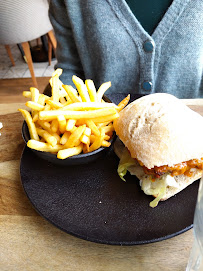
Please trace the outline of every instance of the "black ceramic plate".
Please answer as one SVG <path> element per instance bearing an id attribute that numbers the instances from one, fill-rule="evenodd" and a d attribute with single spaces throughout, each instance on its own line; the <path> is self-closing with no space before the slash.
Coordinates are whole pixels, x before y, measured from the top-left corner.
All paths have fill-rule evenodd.
<path id="1" fill-rule="evenodd" d="M 153 197 L 145 195 L 140 189 L 138 181 L 135 177 L 128 175 L 125 183 L 118 177 L 117 170 L 118 159 L 112 150 L 104 159 L 100 159 L 87 165 L 63 167 L 56 166 L 37 157 L 27 146 L 24 150 L 21 161 L 21 178 L 24 189 L 32 204 L 41 215 L 56 226 L 66 232 L 86 240 L 107 244 L 126 245 L 131 245 L 147 243 L 158 241 L 172 237 L 185 231 L 192 227 L 193 218 L 198 187 L 198 182 L 193 184 L 177 195 L 170 199 L 164 202 L 160 202 L 158 206 L 154 209 L 148 206 Z"/>
<path id="2" fill-rule="evenodd" d="M 193 223 L 193 219 L 199 182 L 195 182 L 180 193 L 164 202 L 160 202 L 158 206 L 154 209 L 149 207 L 150 202 L 153 198 L 144 194 L 141 190 L 138 181 L 135 177 L 128 174 L 126 178 L 127 182 L 123 182 L 118 176 L 117 171 L 118 159 L 112 149 L 106 156 L 86 165 L 74 166 L 58 166 L 41 159 L 34 154 L 31 150 L 25 147 L 21 160 L 21 178 L 24 189 L 28 197 L 35 208 L 43 217 L 56 226 L 66 232 L 86 240 L 107 244 L 124 245 L 132 245 L 148 243 L 159 241 L 172 237 L 184 232 L 192 227 Z"/>

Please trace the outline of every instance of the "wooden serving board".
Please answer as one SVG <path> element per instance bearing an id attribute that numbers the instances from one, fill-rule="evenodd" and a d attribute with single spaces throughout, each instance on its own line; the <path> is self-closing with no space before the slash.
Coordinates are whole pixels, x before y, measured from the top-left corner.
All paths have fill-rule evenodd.
<path id="1" fill-rule="evenodd" d="M 25 194 L 21 185 L 19 170 L 20 163 L 20 159 L 24 144 L 21 134 L 21 130 L 23 119 L 21 115 L 16 109 L 25 107 L 24 103 L 9 103 L 9 99 L 7 103 L 0 104 L 0 120 L 3 124 L 3 129 L 0 130 L 1 134 L 0 139 L 0 271 L 45 270 L 58 270 L 75 271 L 73 270 L 101 271 L 152 270 L 184 270 L 186 266 L 193 241 L 193 232 L 190 230 L 174 238 L 159 242 L 145 245 L 131 246 L 122 247 L 98 244 L 82 240 L 64 233 L 55 227 L 38 215 L 31 205 Z M 203 99 L 192 100 L 183 100 L 187 105 L 203 116 Z"/>

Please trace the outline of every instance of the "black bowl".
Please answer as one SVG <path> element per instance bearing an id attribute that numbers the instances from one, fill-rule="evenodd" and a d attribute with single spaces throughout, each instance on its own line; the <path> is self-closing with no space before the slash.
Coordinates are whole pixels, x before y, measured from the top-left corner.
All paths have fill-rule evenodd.
<path id="1" fill-rule="evenodd" d="M 39 151 L 37 150 L 31 149 L 37 156 L 52 163 L 63 166 L 74 165 L 86 164 L 94 161 L 106 155 L 107 153 L 111 148 L 116 137 L 115 131 L 110 141 L 111 143 L 110 147 L 101 147 L 95 151 L 84 154 L 83 153 L 81 154 L 72 156 L 65 159 L 58 159 L 56 155 L 48 152 Z M 24 120 L 22 128 L 22 136 L 26 144 L 27 144 L 28 140 L 30 140 L 30 136 L 27 124 Z"/>

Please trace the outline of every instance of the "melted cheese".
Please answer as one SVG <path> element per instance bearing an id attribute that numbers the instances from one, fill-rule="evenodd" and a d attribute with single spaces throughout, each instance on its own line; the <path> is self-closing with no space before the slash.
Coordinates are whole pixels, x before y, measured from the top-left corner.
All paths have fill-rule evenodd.
<path id="1" fill-rule="evenodd" d="M 144 175 L 142 179 L 140 181 L 140 185 L 145 194 L 150 195 L 155 195 L 159 194 L 159 192 L 164 186 L 165 188 L 170 187 L 179 188 L 179 186 L 175 179 L 175 178 L 168 174 L 164 174 L 164 175 L 154 181 L 152 181 L 152 178 L 153 177 Z"/>

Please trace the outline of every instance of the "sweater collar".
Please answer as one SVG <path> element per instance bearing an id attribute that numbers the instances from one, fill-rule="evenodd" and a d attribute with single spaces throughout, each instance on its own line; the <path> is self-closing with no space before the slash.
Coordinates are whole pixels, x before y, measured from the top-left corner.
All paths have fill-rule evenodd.
<path id="1" fill-rule="evenodd" d="M 154 40 L 156 44 L 160 44 L 176 22 L 184 10 L 186 6 L 191 0 L 173 0 L 172 4 L 170 6 L 157 26 L 155 30 L 151 36 L 146 32 L 142 26 L 138 21 L 135 16 L 130 9 L 128 5 L 125 0 L 107 0 L 111 6 L 115 13 L 117 17 L 123 25 L 126 30 L 130 35 L 134 41 L 138 46 L 143 43 L 143 40 Z"/>

